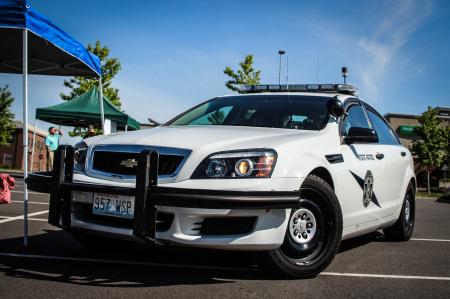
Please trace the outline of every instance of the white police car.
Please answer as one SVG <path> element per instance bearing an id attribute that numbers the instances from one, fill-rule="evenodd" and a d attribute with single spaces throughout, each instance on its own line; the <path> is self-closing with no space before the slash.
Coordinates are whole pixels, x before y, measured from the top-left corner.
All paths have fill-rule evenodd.
<path id="1" fill-rule="evenodd" d="M 29 188 L 51 193 L 49 223 L 68 229 L 78 241 L 90 247 L 108 249 L 129 245 L 138 240 L 150 240 L 162 244 L 179 244 L 196 247 L 257 251 L 261 264 L 278 273 L 298 277 L 314 276 L 326 268 L 338 250 L 341 240 L 383 229 L 386 238 L 403 241 L 410 238 L 414 226 L 416 185 L 411 154 L 400 142 L 388 123 L 374 108 L 357 98 L 354 86 L 342 84 L 323 84 L 319 85 L 269 85 L 243 86 L 240 94 L 214 98 L 191 109 L 158 128 L 89 138 L 74 147 L 61 147 L 55 158 L 55 169 L 51 178 L 44 175 L 31 175 L 28 180 Z"/>

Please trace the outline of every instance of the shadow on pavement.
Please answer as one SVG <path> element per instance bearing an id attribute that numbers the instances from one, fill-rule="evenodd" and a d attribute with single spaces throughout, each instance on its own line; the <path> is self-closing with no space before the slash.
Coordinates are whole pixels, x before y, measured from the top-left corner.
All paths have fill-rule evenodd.
<path id="1" fill-rule="evenodd" d="M 225 283 L 232 283 L 234 279 L 257 279 L 263 275 L 257 272 L 237 272 L 233 273 L 226 271 L 185 269 L 181 268 L 176 269 L 159 267 L 128 265 L 104 264 L 81 262 L 53 261 L 36 259 L 4 258 L 0 258 L 0 271 L 8 276 L 16 278 L 23 278 L 56 282 L 103 287 L 149 287 L 183 285 L 212 284 Z"/>
<path id="2" fill-rule="evenodd" d="M 29 237 L 30 246 L 26 248 L 22 246 L 23 241 L 21 237 L 0 240 L 0 251 L 9 253 L 65 257 L 88 259 L 113 260 L 163 264 L 162 266 L 144 264 L 142 265 L 107 262 L 76 261 L 22 257 L 0 256 L 0 272 L 11 277 L 32 279 L 85 285 L 111 287 L 144 287 L 178 285 L 229 283 L 236 279 L 271 279 L 263 272 L 256 268 L 249 253 L 189 248 L 184 248 L 173 246 L 158 246 L 146 244 L 139 244 L 128 250 L 122 251 L 95 252 L 87 249 L 80 245 L 65 231 L 46 230 L 41 234 Z M 196 269 L 188 266 L 193 265 L 207 268 L 205 269 Z M 164 264 L 181 265 L 180 267 L 165 266 Z"/>
<path id="3" fill-rule="evenodd" d="M 361 236 L 347 240 L 342 241 L 338 254 L 341 253 L 360 247 L 373 242 L 390 242 L 385 239 L 383 234 L 377 231 L 372 233 Z"/>
<path id="4" fill-rule="evenodd" d="M 120 251 L 96 252 L 85 248 L 78 244 L 67 232 L 59 230 L 45 230 L 42 234 L 31 236 L 29 240 L 30 246 L 25 249 L 22 245 L 23 239 L 20 237 L 0 240 L 1 252 L 35 255 L 56 256 L 108 260 L 114 260 L 149 263 L 187 265 L 178 267 L 161 266 L 144 264 L 144 265 L 111 263 L 101 263 L 86 261 L 72 261 L 53 259 L 25 258 L 18 257 L 0 256 L 0 271 L 6 275 L 12 277 L 33 279 L 57 282 L 104 287 L 144 287 L 205 284 L 230 283 L 234 280 L 255 280 L 278 279 L 262 271 L 256 267 L 251 254 L 244 252 L 224 251 L 171 246 L 157 246 L 146 244 L 139 244 L 126 251 Z M 343 241 L 338 254 L 372 242 L 384 241 L 381 233 L 373 233 L 359 238 Z M 189 267 L 189 265 L 209 267 L 205 269 L 197 269 Z"/>
<path id="5" fill-rule="evenodd" d="M 448 196 L 442 196 L 436 199 L 436 202 L 441 203 L 450 203 L 450 195 Z"/>

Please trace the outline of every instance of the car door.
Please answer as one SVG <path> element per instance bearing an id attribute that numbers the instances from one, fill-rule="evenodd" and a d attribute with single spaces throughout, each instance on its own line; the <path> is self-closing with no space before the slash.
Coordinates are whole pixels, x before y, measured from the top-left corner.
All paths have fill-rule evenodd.
<path id="1" fill-rule="evenodd" d="M 382 207 L 377 213 L 379 217 L 383 218 L 394 214 L 398 207 L 399 202 L 402 202 L 403 196 L 402 194 L 403 180 L 409 160 L 406 156 L 408 152 L 401 144 L 393 131 L 381 115 L 368 105 L 364 104 L 366 112 L 372 127 L 376 131 L 378 136 L 377 151 L 376 157 L 380 163 L 380 176 L 378 179 L 383 188 L 378 190 L 378 199 Z"/>
<path id="2" fill-rule="evenodd" d="M 344 200 L 342 200 L 343 208 L 346 211 L 345 220 L 346 225 L 353 226 L 356 230 L 363 223 L 379 220 L 378 215 L 382 204 L 378 201 L 379 194 L 384 187 L 384 180 L 379 179 L 382 175 L 382 161 L 376 158 L 376 154 L 380 151 L 377 144 L 371 143 L 355 143 L 349 144 L 344 141 L 341 145 L 341 150 L 344 160 L 338 182 L 340 191 Z M 342 121 L 340 127 L 341 135 L 344 139 L 351 127 L 368 128 L 372 128 L 367 115 L 359 100 L 350 100 L 346 105 L 346 115 Z"/>

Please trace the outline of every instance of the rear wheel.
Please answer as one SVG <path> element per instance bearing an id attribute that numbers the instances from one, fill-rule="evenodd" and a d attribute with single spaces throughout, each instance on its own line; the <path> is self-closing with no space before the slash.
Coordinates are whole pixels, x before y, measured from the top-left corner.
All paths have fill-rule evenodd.
<path id="1" fill-rule="evenodd" d="M 394 241 L 405 241 L 409 240 L 413 232 L 415 220 L 415 197 L 414 186 L 410 183 L 408 186 L 406 194 L 403 202 L 402 209 L 400 215 L 398 219 L 394 225 L 388 228 L 383 231 L 386 239 Z"/>
<path id="2" fill-rule="evenodd" d="M 72 231 L 71 233 L 74 239 L 89 249 L 94 250 L 99 250 L 116 251 L 125 250 L 131 247 L 137 243 L 131 241 L 113 238 L 106 237 L 99 235 L 92 234 L 82 231 Z"/>
<path id="3" fill-rule="evenodd" d="M 311 174 L 304 182 L 302 186 L 300 207 L 291 211 L 288 226 L 285 237 L 284 242 L 280 248 L 261 253 L 261 265 L 280 275 L 303 278 L 315 276 L 322 271 L 330 264 L 339 248 L 342 236 L 342 215 L 339 203 L 336 196 L 330 186 L 324 180 Z"/>

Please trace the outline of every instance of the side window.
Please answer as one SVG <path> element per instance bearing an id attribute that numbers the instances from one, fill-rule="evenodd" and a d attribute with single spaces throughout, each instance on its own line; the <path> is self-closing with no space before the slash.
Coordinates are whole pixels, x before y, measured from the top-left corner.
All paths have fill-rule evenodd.
<path id="1" fill-rule="evenodd" d="M 370 110 L 368 108 L 367 110 L 367 114 L 370 121 L 372 125 L 374 130 L 377 132 L 379 140 L 378 144 L 393 144 L 397 145 L 399 144 L 397 139 L 394 134 L 390 128 L 385 122 L 385 121 L 376 114 Z"/>
<path id="2" fill-rule="evenodd" d="M 342 131 L 343 135 L 347 135 L 348 132 L 351 127 L 355 127 L 370 128 L 366 115 L 362 107 L 358 104 L 350 106 L 350 107 L 347 111 L 347 115 L 343 121 L 342 126 Z"/>

